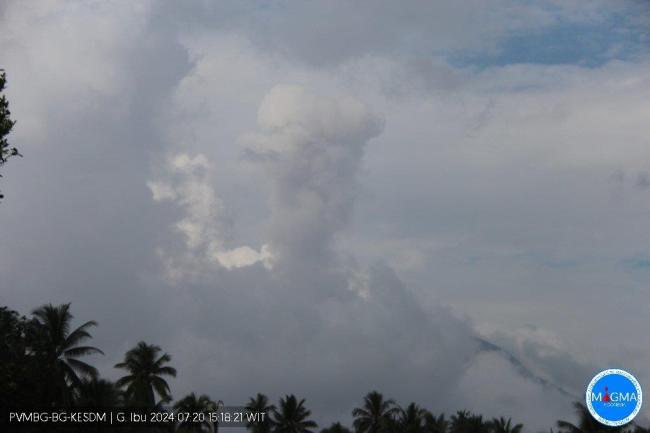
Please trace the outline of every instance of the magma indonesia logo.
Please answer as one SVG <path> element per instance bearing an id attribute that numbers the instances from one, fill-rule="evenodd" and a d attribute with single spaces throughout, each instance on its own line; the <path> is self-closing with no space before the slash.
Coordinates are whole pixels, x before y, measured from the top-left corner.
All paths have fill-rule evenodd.
<path id="1" fill-rule="evenodd" d="M 637 379 L 631 374 L 621 369 L 608 369 L 597 374 L 590 382 L 586 392 L 586 402 L 588 410 L 595 419 L 606 426 L 620 426 L 628 423 L 633 420 L 640 410 L 642 403 L 642 391 Z"/>

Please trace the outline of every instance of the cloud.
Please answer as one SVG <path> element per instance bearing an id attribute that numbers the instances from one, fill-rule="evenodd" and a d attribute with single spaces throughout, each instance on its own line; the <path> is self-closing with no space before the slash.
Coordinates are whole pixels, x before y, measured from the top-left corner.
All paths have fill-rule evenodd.
<path id="1" fill-rule="evenodd" d="M 307 266 L 309 272 L 332 266 L 332 251 L 335 235 L 347 225 L 352 211 L 357 181 L 357 176 L 366 142 L 381 132 L 383 121 L 358 100 L 350 97 L 333 98 L 313 95 L 301 86 L 275 86 L 263 100 L 258 111 L 258 123 L 262 132 L 247 135 L 242 138 L 249 156 L 260 162 L 269 181 L 271 221 L 268 228 L 269 243 L 280 264 Z"/>
<path id="2" fill-rule="evenodd" d="M 179 21 L 222 31 L 243 34 L 263 51 L 270 51 L 318 67 L 326 67 L 356 60 L 368 55 L 410 58 L 435 55 L 456 55 L 467 52 L 498 52 L 500 42 L 517 33 L 538 31 L 558 23 L 600 22 L 612 8 L 610 3 L 602 1 L 591 2 L 587 5 L 549 0 L 526 2 L 510 0 L 499 0 L 489 5 L 479 0 L 466 1 L 462 5 L 452 0 L 430 2 L 418 0 L 398 5 L 388 0 L 360 1 L 333 0 L 325 3 L 315 2 L 288 2 L 260 8 L 255 1 L 232 1 L 180 7 L 173 4 L 167 5 L 166 12 L 179 17 Z"/>
<path id="3" fill-rule="evenodd" d="M 585 385 L 584 380 L 598 370 L 596 366 L 580 362 L 573 357 L 560 336 L 556 335 L 550 331 L 529 325 L 516 330 L 506 331 L 498 331 L 490 335 L 490 340 L 511 353 L 524 364 L 534 369 L 534 373 L 543 378 L 557 384 L 574 395 L 579 396 L 584 390 Z"/>
<path id="4" fill-rule="evenodd" d="M 367 267 L 359 264 L 337 240 L 349 225 L 356 195 L 357 181 L 366 143 L 381 132 L 385 122 L 354 97 L 321 97 L 300 86 L 283 85 L 272 88 L 262 101 L 258 110 L 259 131 L 241 136 L 247 158 L 260 169 L 270 209 L 267 239 L 274 267 L 257 267 L 221 272 L 214 268 L 203 269 L 184 290 L 192 294 L 192 321 L 190 329 L 176 334 L 171 347 L 181 354 L 176 360 L 183 370 L 192 372 L 185 387 L 200 383 L 219 383 L 222 394 L 240 400 L 257 389 L 301 393 L 318 409 L 320 420 L 349 419 L 349 410 L 368 389 L 378 388 L 402 402 L 416 400 L 438 412 L 467 408 L 497 413 L 498 407 L 516 396 L 538 394 L 553 398 L 553 393 L 513 373 L 512 365 L 498 361 L 490 368 L 493 379 L 507 377 L 519 387 L 504 392 L 491 407 L 483 406 L 475 397 L 477 387 L 486 393 L 490 390 L 474 377 L 485 367 L 475 332 L 470 323 L 439 304 L 423 306 L 388 265 L 378 264 Z M 202 170 L 210 165 L 204 158 L 181 156 L 171 166 Z M 154 196 L 175 198 L 184 188 L 153 185 Z M 188 212 L 209 217 L 199 227 L 219 224 L 219 212 Z M 561 406 L 560 402 L 547 413 L 525 418 L 541 427 L 546 417 Z M 189 344 L 199 348 L 200 357 L 181 350 Z M 447 390 L 447 398 L 440 398 L 436 390 Z M 201 178 L 200 185 L 209 184 L 208 179 Z M 214 360 L 212 365 L 205 365 L 204 359 Z M 242 382 L 243 370 L 248 378 Z"/>
<path id="5" fill-rule="evenodd" d="M 72 302 L 77 318 L 99 320 L 95 343 L 109 355 L 96 361 L 105 375 L 116 377 L 112 365 L 140 338 L 160 345 L 172 354 L 180 376 L 172 385 L 176 397 L 193 390 L 239 403 L 260 390 L 274 398 L 291 391 L 305 396 L 318 420 L 345 419 L 366 391 L 376 388 L 404 403 L 414 399 L 436 411 L 465 408 L 499 416 L 527 401 L 549 411 L 511 413 L 526 424 L 548 426 L 566 410 L 547 391 L 519 377 L 497 353 L 475 356 L 477 331 L 494 338 L 541 376 L 578 388 L 586 366 L 628 365 L 642 377 L 650 343 L 642 325 L 646 276 L 623 259 L 647 256 L 645 181 L 647 150 L 648 63 L 643 56 L 591 67 L 527 65 L 460 65 L 449 60 L 468 51 L 498 52 L 510 34 L 536 32 L 542 26 L 588 20 L 596 27 L 611 9 L 593 1 L 585 18 L 583 2 L 500 2 L 459 7 L 457 2 L 306 2 L 267 6 L 241 1 L 195 5 L 120 1 L 103 3 L 5 2 L 0 29 L 0 47 L 9 77 L 9 98 L 18 123 L 12 138 L 26 156 L 4 172 L 3 188 L 11 198 L 2 204 L 0 254 L 1 298 L 24 312 L 44 302 Z M 613 317 L 631 334 L 622 340 L 609 320 L 594 320 L 595 312 Z M 621 173 L 620 196 L 611 199 L 612 173 Z"/>
<path id="6" fill-rule="evenodd" d="M 511 418 L 515 423 L 525 419 L 524 428 L 528 431 L 547 431 L 550 427 L 551 421 L 558 418 L 571 420 L 573 418 L 570 410 L 571 404 L 571 399 L 558 394 L 549 388 L 541 387 L 515 373 L 506 360 L 494 353 L 481 353 L 469 367 L 461 378 L 459 387 L 466 400 L 467 404 L 480 413 L 493 414 L 498 413 L 507 418 Z"/>
<path id="7" fill-rule="evenodd" d="M 196 271 L 202 266 L 220 265 L 226 268 L 249 266 L 261 261 L 266 266 L 271 266 L 271 255 L 267 246 L 263 245 L 259 252 L 247 246 L 229 249 L 225 247 L 225 236 L 224 205 L 217 196 L 211 183 L 211 165 L 205 156 L 200 154 L 192 157 L 186 154 L 178 154 L 168 159 L 166 169 L 172 180 L 151 181 L 147 183 L 155 201 L 172 201 L 185 212 L 183 218 L 175 223 L 175 229 L 183 235 L 185 242 L 185 251 L 180 262 L 172 257 L 167 257 L 166 262 L 170 267 L 167 272 L 177 280 L 187 275 L 182 265 Z M 160 250 L 164 256 L 167 252 Z"/>
<path id="8" fill-rule="evenodd" d="M 301 266 L 309 261 L 310 272 L 318 268 L 327 269 L 335 233 L 345 227 L 352 210 L 357 173 L 366 141 L 380 133 L 383 126 L 382 120 L 357 99 L 350 97 L 332 98 L 313 95 L 300 86 L 275 86 L 262 101 L 258 111 L 258 123 L 262 132 L 242 136 L 249 156 L 263 162 L 265 172 L 269 179 L 271 216 L 268 245 L 264 244 L 258 252 L 249 246 L 225 249 L 225 230 L 224 206 L 212 186 L 211 166 L 204 155 L 178 154 L 168 159 L 165 169 L 174 180 L 160 180 L 147 182 L 155 201 L 173 201 L 185 211 L 185 216 L 175 223 L 176 229 L 184 236 L 186 251 L 192 253 L 183 260 L 190 268 L 198 263 L 212 260 L 227 268 L 249 266 L 262 261 L 268 268 L 273 263 L 294 265 L 295 261 Z M 178 267 L 172 272 L 177 277 L 184 274 Z"/>

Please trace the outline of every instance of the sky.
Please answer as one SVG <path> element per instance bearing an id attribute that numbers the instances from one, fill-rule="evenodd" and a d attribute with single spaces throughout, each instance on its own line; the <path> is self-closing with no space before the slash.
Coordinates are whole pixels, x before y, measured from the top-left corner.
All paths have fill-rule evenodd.
<path id="1" fill-rule="evenodd" d="M 25 156 L 3 166 L 0 245 L 0 302 L 26 314 L 42 304 L 71 302 L 76 321 L 98 320 L 93 342 L 107 354 L 92 360 L 106 378 L 120 377 L 112 366 L 141 339 L 159 345 L 171 355 L 179 377 L 170 382 L 175 398 L 194 390 L 237 406 L 259 391 L 276 400 L 289 392 L 304 397 L 322 427 L 337 419 L 350 423 L 350 411 L 374 388 L 404 404 L 414 400 L 436 412 L 469 409 L 491 416 L 511 416 L 532 432 L 549 429 L 557 418 L 572 419 L 570 398 L 522 374 L 501 353 L 480 351 L 479 339 L 494 343 L 516 357 L 533 374 L 580 397 L 592 376 L 606 367 L 624 368 L 650 384 L 650 336 L 647 332 L 650 266 L 650 55 L 650 5 L 643 1 L 568 0 L 310 1 L 0 1 L 0 67 L 7 71 L 7 95 L 16 125 L 9 139 Z"/>

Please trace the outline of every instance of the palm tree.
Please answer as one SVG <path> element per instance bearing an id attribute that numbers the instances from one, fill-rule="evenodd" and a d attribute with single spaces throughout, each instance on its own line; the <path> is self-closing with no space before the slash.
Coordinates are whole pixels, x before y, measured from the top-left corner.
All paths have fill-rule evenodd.
<path id="1" fill-rule="evenodd" d="M 70 325 L 73 317 L 70 311 L 70 303 L 57 306 L 50 304 L 44 305 L 33 311 L 35 327 L 37 334 L 37 342 L 34 348 L 36 355 L 44 358 L 45 367 L 52 375 L 54 398 L 54 402 L 70 403 L 72 399 L 73 389 L 80 386 L 83 378 L 89 379 L 97 377 L 98 373 L 96 368 L 78 359 L 83 356 L 94 354 L 104 354 L 101 350 L 95 347 L 79 345 L 85 340 L 93 338 L 87 329 L 98 324 L 94 321 L 89 321 L 70 332 Z"/>
<path id="2" fill-rule="evenodd" d="M 336 422 L 332 424 L 331 423 L 330 427 L 325 428 L 319 433 L 352 433 L 350 429 L 344 426 L 339 422 Z"/>
<path id="3" fill-rule="evenodd" d="M 561 420 L 557 421 L 557 425 L 559 428 L 561 433 L 618 433 L 625 430 L 625 426 L 613 427 L 605 426 L 601 424 L 592 417 L 585 405 L 580 402 L 574 402 L 573 404 L 575 412 L 578 416 L 579 421 L 577 426 L 567 421 Z"/>
<path id="4" fill-rule="evenodd" d="M 354 418 L 353 424 L 357 433 L 376 433 L 385 428 L 387 423 L 395 417 L 399 412 L 399 408 L 396 407 L 394 401 L 390 399 L 384 400 L 383 395 L 375 390 L 365 395 L 363 407 L 353 409 L 352 414 Z"/>
<path id="5" fill-rule="evenodd" d="M 427 411 L 424 416 L 424 428 L 427 433 L 447 433 L 449 428 L 449 422 L 445 418 L 444 414 L 442 414 L 437 417 Z"/>
<path id="6" fill-rule="evenodd" d="M 408 405 L 406 409 L 400 411 L 397 422 L 399 431 L 405 433 L 424 433 L 424 422 L 426 411 L 415 403 L 413 402 Z"/>
<path id="7" fill-rule="evenodd" d="M 156 406 L 155 393 L 159 396 L 162 403 L 171 400 L 169 385 L 162 376 L 176 376 L 176 369 L 167 365 L 171 360 L 171 356 L 165 353 L 160 356 L 161 348 L 155 345 L 150 345 L 144 342 L 140 342 L 126 353 L 124 361 L 115 365 L 115 368 L 127 370 L 129 374 L 119 379 L 115 384 L 121 388 L 125 388 L 125 394 L 129 402 L 136 405 L 143 405 L 150 408 Z"/>
<path id="8" fill-rule="evenodd" d="M 119 406 L 121 403 L 121 393 L 114 383 L 104 379 L 92 378 L 93 379 L 83 381 L 78 390 L 76 401 L 76 406 L 87 407 L 95 407 L 110 408 Z"/>
<path id="9" fill-rule="evenodd" d="M 316 428 L 317 424 L 312 420 L 309 419 L 311 412 L 304 407 L 304 399 L 298 401 L 294 395 L 288 395 L 279 401 L 279 408 L 272 408 L 272 420 L 274 433 L 312 433 L 312 428 Z"/>
<path id="10" fill-rule="evenodd" d="M 451 417 L 450 428 L 450 433 L 489 433 L 490 427 L 488 423 L 484 422 L 481 415 L 475 415 L 465 411 L 459 411 Z"/>
<path id="11" fill-rule="evenodd" d="M 253 433 L 270 433 L 272 425 L 269 414 L 275 408 L 274 405 L 270 404 L 267 396 L 263 394 L 259 393 L 255 397 L 251 397 L 246 407 L 246 409 L 253 413 L 263 413 L 265 414 L 263 419 L 256 422 L 251 421 L 247 423 L 247 428 Z"/>
<path id="12" fill-rule="evenodd" d="M 524 425 L 520 424 L 512 425 L 511 419 L 509 418 L 506 420 L 503 416 L 498 418 L 493 418 L 491 424 L 493 433 L 521 433 L 522 430 Z"/>
<path id="13" fill-rule="evenodd" d="M 216 431 L 216 423 L 210 422 L 208 414 L 217 411 L 219 405 L 204 394 L 197 397 L 194 392 L 179 400 L 174 406 L 174 409 L 178 412 L 186 412 L 192 414 L 204 414 L 205 418 L 202 422 L 193 422 L 189 420 L 180 424 L 176 427 L 178 432 L 196 433 L 201 433 L 208 432 L 212 433 Z"/>

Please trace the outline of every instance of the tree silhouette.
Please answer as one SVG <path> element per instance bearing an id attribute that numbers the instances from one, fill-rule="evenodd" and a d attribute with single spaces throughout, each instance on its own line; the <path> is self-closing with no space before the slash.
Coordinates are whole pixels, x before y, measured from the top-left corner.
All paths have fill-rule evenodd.
<path id="1" fill-rule="evenodd" d="M 181 423 L 177 426 L 177 431 L 187 433 L 209 433 L 217 431 L 216 425 L 209 421 L 208 413 L 217 411 L 219 406 L 218 403 L 212 400 L 208 396 L 204 394 L 197 397 L 194 393 L 190 393 L 174 405 L 174 409 L 178 412 L 186 412 L 192 414 L 197 414 L 201 413 L 205 415 L 205 419 L 201 422 L 194 422 L 191 419 L 185 422 Z"/>
<path id="2" fill-rule="evenodd" d="M 116 407 L 120 405 L 122 401 L 120 391 L 114 383 L 104 379 L 96 378 L 91 378 L 93 379 L 83 381 L 78 389 L 78 394 L 76 398 L 76 402 L 77 406 L 86 407 L 106 407 L 104 408 Z"/>
<path id="3" fill-rule="evenodd" d="M 332 423 L 329 427 L 322 429 L 320 433 L 352 433 L 352 431 L 348 428 L 344 426 L 339 422 Z"/>
<path id="4" fill-rule="evenodd" d="M 44 374 L 42 363 L 33 356 L 32 342 L 28 340 L 35 334 L 29 331 L 33 322 L 6 307 L 0 307 L 0 407 L 36 405 L 51 405 L 46 387 L 49 374 Z"/>
<path id="5" fill-rule="evenodd" d="M 254 413 L 262 413 L 266 414 L 262 420 L 257 422 L 247 422 L 247 428 L 252 433 L 270 433 L 272 428 L 272 423 L 270 417 L 270 413 L 275 407 L 274 405 L 270 404 L 267 396 L 263 394 L 259 393 L 254 397 L 251 397 L 245 408 Z"/>
<path id="6" fill-rule="evenodd" d="M 139 406 L 143 406 L 152 408 L 156 406 L 155 393 L 159 396 L 162 402 L 170 401 L 171 397 L 169 385 L 163 377 L 168 376 L 176 377 L 176 369 L 167 365 L 171 360 L 171 356 L 165 353 L 160 356 L 161 348 L 155 345 L 150 345 L 144 342 L 140 342 L 126 353 L 124 361 L 115 365 L 115 368 L 127 370 L 129 374 L 119 379 L 115 384 L 121 388 L 125 388 L 125 395 L 129 403 Z"/>
<path id="7" fill-rule="evenodd" d="M 398 430 L 403 433 L 424 433 L 425 429 L 424 424 L 427 411 L 413 402 L 408 405 L 406 409 L 401 410 L 398 416 L 397 422 Z"/>
<path id="8" fill-rule="evenodd" d="M 70 304 L 55 306 L 48 304 L 34 310 L 35 326 L 37 345 L 36 351 L 41 358 L 51 375 L 54 397 L 53 403 L 59 403 L 68 404 L 72 402 L 73 388 L 78 388 L 82 383 L 80 376 L 87 379 L 95 378 L 98 374 L 96 368 L 76 358 L 92 354 L 104 354 L 101 350 L 95 347 L 78 345 L 83 341 L 92 338 L 88 331 L 90 327 L 98 325 L 95 321 L 89 321 L 70 332 L 70 323 L 73 317 L 70 312 Z"/>
<path id="9" fill-rule="evenodd" d="M 580 402 L 574 402 L 573 404 L 575 413 L 578 415 L 578 425 L 575 425 L 567 421 L 561 420 L 557 421 L 557 425 L 559 428 L 561 433 L 617 433 L 625 430 L 625 426 L 620 426 L 612 427 L 601 424 L 594 418 L 593 418 L 584 404 Z"/>
<path id="10" fill-rule="evenodd" d="M 493 433 L 520 433 L 524 426 L 521 424 L 512 425 L 512 422 L 510 418 L 506 420 L 503 416 L 498 418 L 492 418 L 491 425 Z"/>
<path id="11" fill-rule="evenodd" d="M 354 418 L 353 424 L 357 433 L 377 433 L 385 429 L 395 416 L 399 415 L 399 409 L 393 400 L 384 400 L 383 395 L 377 391 L 373 391 L 364 396 L 364 402 L 362 407 L 353 409 L 352 414 Z"/>
<path id="12" fill-rule="evenodd" d="M 314 421 L 309 419 L 311 412 L 304 407 L 304 399 L 298 401 L 294 395 L 288 395 L 280 401 L 278 407 L 272 409 L 272 416 L 273 432 L 278 433 L 312 433 L 312 429 L 318 427 Z"/>
<path id="13" fill-rule="evenodd" d="M 13 156 L 21 156 L 16 147 L 10 147 L 6 137 L 11 131 L 15 123 L 11 118 L 11 113 L 9 109 L 9 104 L 3 92 L 6 86 L 6 75 L 4 70 L 0 68 L 0 167 L 4 165 L 9 158 Z M 5 198 L 0 191 L 0 199 Z"/>
<path id="14" fill-rule="evenodd" d="M 125 354 L 124 361 L 114 366 L 129 373 L 114 383 L 100 378 L 96 368 L 78 359 L 84 356 L 102 352 L 97 348 L 81 344 L 92 337 L 88 330 L 97 324 L 92 320 L 71 331 L 72 316 L 69 304 L 55 306 L 47 304 L 33 311 L 33 317 L 29 319 L 6 307 L 0 307 L 0 407 L 32 408 L 74 405 L 78 407 L 117 407 L 125 405 L 160 411 L 170 411 L 165 405 L 171 400 L 171 392 L 165 377 L 176 377 L 176 370 L 169 365 L 171 357 L 155 345 L 140 342 Z M 414 402 L 402 409 L 392 399 L 385 399 L 378 391 L 372 391 L 364 397 L 362 406 L 352 410 L 355 433 L 523 433 L 523 424 L 514 424 L 511 418 L 498 417 L 486 422 L 481 415 L 460 410 L 448 419 L 442 414 L 436 416 Z M 268 414 L 258 422 L 249 422 L 246 427 L 252 433 L 312 433 L 317 427 L 305 405 L 305 399 L 299 400 L 292 394 L 281 398 L 277 407 L 273 406 L 265 395 L 258 393 L 247 402 L 246 411 Z M 207 396 L 191 393 L 174 404 L 176 413 L 207 414 L 200 422 L 171 423 L 159 425 L 148 430 L 158 432 L 215 433 L 219 425 L 211 423 L 208 414 L 219 410 L 220 401 L 216 403 Z M 562 420 L 556 421 L 559 428 L 555 433 L 650 433 L 650 429 L 633 423 L 618 427 L 603 426 L 593 418 L 583 403 L 572 403 L 579 421 L 575 424 Z M 350 429 L 335 421 L 319 433 L 351 433 Z M 83 431 L 114 431 L 109 427 L 94 425 Z M 51 427 L 50 432 L 69 431 L 62 427 Z M 126 433 L 140 429 L 127 427 L 117 429 Z"/>
<path id="15" fill-rule="evenodd" d="M 449 429 L 449 422 L 445 418 L 444 413 L 436 417 L 428 411 L 424 416 L 424 428 L 427 433 L 447 433 Z"/>
<path id="16" fill-rule="evenodd" d="M 484 422 L 481 415 L 476 415 L 466 411 L 459 411 L 451 417 L 450 426 L 450 433 L 490 433 L 490 428 L 489 424 Z"/>

